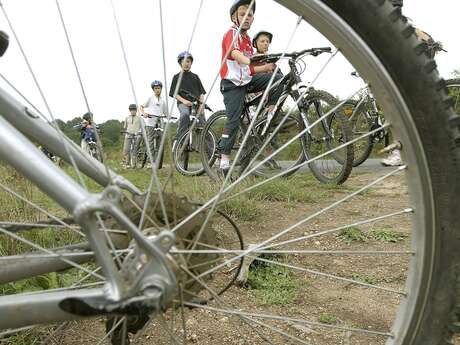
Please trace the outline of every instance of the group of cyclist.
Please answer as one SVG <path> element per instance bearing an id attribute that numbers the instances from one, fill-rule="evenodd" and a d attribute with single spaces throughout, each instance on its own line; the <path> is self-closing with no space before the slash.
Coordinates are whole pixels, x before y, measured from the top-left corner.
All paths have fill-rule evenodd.
<path id="1" fill-rule="evenodd" d="M 230 10 L 230 15 L 233 25 L 224 36 L 222 44 L 222 57 L 224 62 L 220 71 L 222 79 L 221 88 L 228 118 L 218 149 L 221 157 L 220 166 L 224 173 L 229 167 L 229 156 L 237 135 L 244 98 L 247 92 L 259 92 L 265 90 L 276 67 L 276 64 L 251 64 L 250 59 L 254 54 L 255 47 L 257 54 L 266 54 L 273 37 L 269 31 L 261 31 L 251 40 L 247 32 L 250 28 L 254 18 L 255 6 L 246 14 L 251 1 L 238 0 L 234 2 Z M 177 61 L 181 69 L 173 78 L 169 93 L 170 97 L 175 98 L 180 115 L 178 127 L 173 143 L 187 131 L 190 125 L 190 116 L 192 109 L 192 102 L 198 100 L 201 104 L 198 113 L 200 120 L 204 121 L 204 100 L 206 92 L 199 76 L 191 71 L 194 60 L 193 55 L 187 51 L 183 51 L 177 57 Z M 151 85 L 154 94 L 138 109 L 144 121 L 148 141 L 150 146 L 153 131 L 156 126 L 162 126 L 162 118 L 166 117 L 167 111 L 164 101 L 161 97 L 162 85 L 161 81 L 154 81 Z M 122 126 L 126 134 L 123 147 L 124 165 L 129 167 L 128 156 L 131 144 L 128 140 L 141 131 L 141 119 L 137 114 L 138 108 L 133 103 L 129 107 L 130 114 L 126 118 Z M 276 90 L 269 95 L 267 106 L 267 111 L 273 114 L 279 94 Z M 282 77 L 282 73 L 277 73 L 275 81 Z M 239 38 L 235 38 L 240 26 Z"/>
<path id="2" fill-rule="evenodd" d="M 253 63 L 250 58 L 259 54 L 266 54 L 274 36 L 269 31 L 262 31 L 256 34 L 252 41 L 248 33 L 252 25 L 256 9 L 256 2 L 249 0 L 234 0 L 229 12 L 232 23 L 231 27 L 224 35 L 222 42 L 222 63 L 220 71 L 221 81 L 220 88 L 224 101 L 227 120 L 217 147 L 221 173 L 226 176 L 230 167 L 230 155 L 235 142 L 240 125 L 240 116 L 243 110 L 245 94 L 265 91 L 272 77 L 275 82 L 284 76 L 279 71 L 273 76 L 277 66 L 273 63 Z M 178 129 L 175 137 L 175 141 L 188 130 L 190 123 L 190 115 L 192 107 L 192 102 L 198 99 L 201 104 L 198 114 L 204 118 L 204 99 L 206 92 L 199 76 L 191 71 L 194 58 L 190 52 L 184 51 L 176 57 L 182 71 L 174 75 L 168 96 L 175 98 L 180 115 Z M 142 128 L 141 121 L 144 121 L 148 145 L 152 146 L 152 140 L 155 128 L 163 124 L 163 119 L 167 114 L 166 104 L 161 95 L 163 86 L 160 81 L 156 80 L 150 84 L 154 94 L 143 104 L 138 108 L 136 104 L 130 104 L 129 109 L 130 113 L 124 121 L 123 127 L 126 134 L 123 147 L 124 166 L 128 167 L 129 163 L 127 159 L 131 145 L 129 141 L 135 134 L 139 134 Z M 269 93 L 265 106 L 266 116 L 273 116 L 277 110 L 276 106 L 281 90 L 274 87 Z M 91 117 L 83 120 L 87 122 L 82 131 L 82 147 L 85 151 L 88 137 L 86 133 L 91 132 L 92 121 Z M 395 6 L 401 8 L 404 0 L 391 0 Z"/>

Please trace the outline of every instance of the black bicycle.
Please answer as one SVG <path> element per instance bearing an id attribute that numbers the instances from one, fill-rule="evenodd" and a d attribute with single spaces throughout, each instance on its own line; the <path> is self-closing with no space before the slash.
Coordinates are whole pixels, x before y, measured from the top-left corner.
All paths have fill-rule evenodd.
<path id="1" fill-rule="evenodd" d="M 281 87 L 283 91 L 277 103 L 277 110 L 273 117 L 265 115 L 255 116 L 254 111 L 262 100 L 263 94 L 247 95 L 241 118 L 240 131 L 234 147 L 232 158 L 239 169 L 232 169 L 238 176 L 250 170 L 253 174 L 265 177 L 280 175 L 288 176 L 294 173 L 304 165 L 308 165 L 312 173 L 320 182 L 342 184 L 351 173 L 353 158 L 353 145 L 343 145 L 351 139 L 351 129 L 337 99 L 325 91 L 316 90 L 312 87 L 302 86 L 300 77 L 306 68 L 303 58 L 332 52 L 330 47 L 325 48 L 314 48 L 288 54 L 273 54 L 253 57 L 251 61 L 261 63 L 276 62 L 283 58 L 287 58 L 290 69 L 289 73 L 274 84 L 272 88 Z M 210 178 L 217 180 L 222 178 L 217 161 L 219 157 L 218 142 L 226 122 L 226 111 L 219 111 L 212 115 L 207 121 L 201 143 L 201 150 L 203 165 Z M 217 139 L 213 153 L 209 158 L 207 152 L 209 145 L 203 140 L 204 136 Z M 247 140 L 238 158 L 234 156 L 246 136 Z"/>
<path id="2" fill-rule="evenodd" d="M 188 130 L 178 138 L 177 142 L 173 145 L 173 159 L 177 171 L 186 176 L 198 176 L 204 174 L 205 170 L 202 164 L 200 150 L 200 142 L 204 127 L 206 122 L 204 114 L 199 114 L 199 110 L 202 104 L 198 98 L 186 91 L 179 91 L 192 102 L 190 118 L 190 124 Z M 211 156 L 215 145 L 215 139 L 212 135 L 212 133 L 208 133 L 205 142 L 207 143 L 206 150 L 208 156 Z M 204 109 L 212 112 L 212 109 L 208 105 L 204 105 Z"/>
<path id="3" fill-rule="evenodd" d="M 361 137 L 367 133 L 372 132 L 371 134 L 359 140 L 354 143 L 354 154 L 353 167 L 356 167 L 367 161 L 376 144 L 383 143 L 382 147 L 388 147 L 390 138 L 389 131 L 383 126 L 385 121 L 383 114 L 379 108 L 378 105 L 369 88 L 365 88 L 359 96 L 359 99 L 355 100 L 351 99 L 346 101 L 343 107 L 344 113 L 350 122 L 352 129 L 352 134 L 354 139 Z M 360 78 L 357 72 L 352 72 L 351 75 L 355 77 Z"/>
<path id="4" fill-rule="evenodd" d="M 139 146 L 140 142 L 142 139 L 141 133 L 128 133 L 125 131 L 121 131 L 121 133 L 126 135 L 126 140 L 128 140 L 128 151 L 127 158 L 124 164 L 127 168 L 132 167 L 130 168 L 135 168 L 139 167 L 140 164 L 145 164 L 145 162 L 141 162 L 145 159 L 143 158 L 145 157 L 141 156 L 141 160 L 139 162 Z"/>

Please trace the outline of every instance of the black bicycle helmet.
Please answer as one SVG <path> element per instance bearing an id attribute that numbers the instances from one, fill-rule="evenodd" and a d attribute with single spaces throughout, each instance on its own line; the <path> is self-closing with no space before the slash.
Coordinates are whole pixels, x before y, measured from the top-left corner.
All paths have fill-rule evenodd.
<path id="1" fill-rule="evenodd" d="M 186 58 L 190 58 L 193 63 L 193 57 L 191 53 L 187 51 L 185 51 L 181 52 L 177 57 L 177 60 L 179 64 L 180 64 L 183 59 Z"/>
<path id="2" fill-rule="evenodd" d="M 252 1 L 253 0 L 235 0 L 233 4 L 230 9 L 230 18 L 235 13 L 238 8 L 239 7 L 243 5 L 250 5 Z M 254 1 L 252 8 L 252 9 L 255 14 L 256 8 L 256 4 L 255 0 Z"/>
<path id="3" fill-rule="evenodd" d="M 93 117 L 93 113 L 92 112 L 88 112 L 86 113 L 81 117 L 85 120 L 89 122 L 92 122 Z"/>
<path id="4" fill-rule="evenodd" d="M 269 39 L 270 44 L 271 43 L 274 35 L 267 31 L 260 31 L 255 35 L 253 39 L 252 44 L 254 48 L 258 48 L 256 46 L 257 39 L 262 35 L 266 35 Z"/>
<path id="5" fill-rule="evenodd" d="M 128 109 L 131 110 L 137 110 L 137 105 L 135 104 L 130 104 Z"/>

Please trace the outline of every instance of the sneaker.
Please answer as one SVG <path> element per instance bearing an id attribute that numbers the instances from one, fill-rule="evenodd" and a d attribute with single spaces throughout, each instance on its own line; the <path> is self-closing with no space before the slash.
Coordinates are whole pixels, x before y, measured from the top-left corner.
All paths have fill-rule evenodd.
<path id="1" fill-rule="evenodd" d="M 395 149 L 397 150 L 393 150 L 387 158 L 381 160 L 381 164 L 385 166 L 401 166 L 403 163 L 401 159 L 401 155 L 399 150 Z"/>

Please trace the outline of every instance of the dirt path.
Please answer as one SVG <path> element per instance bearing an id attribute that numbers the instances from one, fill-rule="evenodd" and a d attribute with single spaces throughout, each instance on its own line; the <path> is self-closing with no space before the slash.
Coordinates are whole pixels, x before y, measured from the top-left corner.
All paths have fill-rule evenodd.
<path id="1" fill-rule="evenodd" d="M 404 290 L 409 254 L 385 255 L 371 255 L 363 253 L 351 255 L 333 255 L 303 254 L 268 256 L 264 259 L 297 267 L 304 270 L 287 268 L 278 264 L 261 264 L 252 267 L 249 283 L 244 287 L 232 287 L 216 301 L 209 302 L 207 307 L 281 316 L 292 319 L 281 321 L 258 318 L 247 319 L 205 309 L 186 309 L 184 317 L 187 332 L 184 336 L 180 310 L 169 311 L 151 323 L 136 343 L 143 345 L 154 345 L 176 343 L 170 339 L 172 333 L 179 343 L 185 336 L 187 343 L 200 344 L 266 344 L 262 337 L 268 337 L 273 344 L 286 344 L 290 341 L 278 333 L 285 332 L 312 345 L 352 344 L 385 345 L 386 336 L 373 334 L 372 332 L 389 333 Z M 407 192 L 402 175 L 389 178 L 371 190 L 361 194 L 316 218 L 300 224 L 279 240 L 286 240 L 306 236 L 312 236 L 282 249 L 336 251 L 410 251 L 410 218 L 407 214 L 318 236 L 318 232 L 343 227 L 367 219 L 401 211 L 408 207 Z M 266 202 L 257 218 L 251 221 L 238 222 L 247 244 L 259 243 L 291 225 L 302 221 L 309 216 L 374 180 L 379 173 L 369 172 L 353 176 L 347 183 L 346 187 L 327 190 L 328 194 L 311 203 L 291 202 Z M 93 337 L 103 333 L 103 323 L 99 321 L 88 321 L 81 326 L 92 330 L 80 332 L 81 338 L 67 337 L 61 340 L 63 344 L 82 344 L 88 342 L 88 333 Z M 228 269 L 225 274 L 217 274 L 214 279 L 228 280 L 232 273 Z M 386 290 L 355 284 L 348 280 L 380 287 Z M 260 276 L 268 282 L 266 286 L 260 285 Z M 293 319 L 305 320 L 311 323 L 301 323 Z"/>

